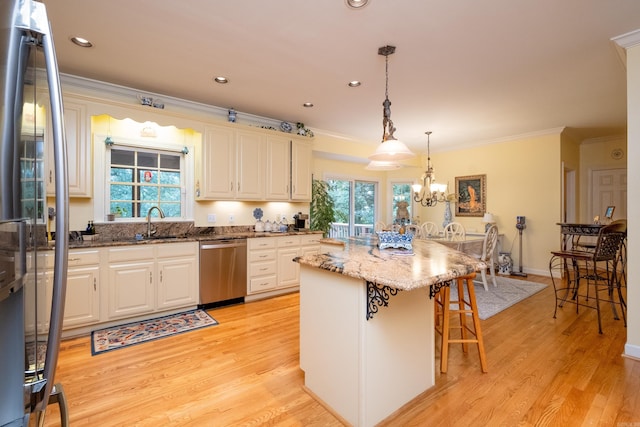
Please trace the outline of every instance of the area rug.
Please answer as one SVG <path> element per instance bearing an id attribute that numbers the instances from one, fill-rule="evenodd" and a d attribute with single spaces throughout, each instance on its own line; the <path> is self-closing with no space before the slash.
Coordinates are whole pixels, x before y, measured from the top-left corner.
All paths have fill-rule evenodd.
<path id="1" fill-rule="evenodd" d="M 490 276 L 488 282 L 489 291 L 485 291 L 482 282 L 474 281 L 474 285 L 478 307 L 479 318 L 484 320 L 506 309 L 544 289 L 547 285 L 539 283 L 496 276 L 497 287 L 493 286 Z M 450 299 L 453 300 L 457 298 L 457 288 L 452 286 Z"/>
<path id="2" fill-rule="evenodd" d="M 218 324 L 206 311 L 199 309 L 157 318 L 126 324 L 94 331 L 91 334 L 91 347 L 92 355 L 96 355 L 101 353 L 174 335 Z"/>

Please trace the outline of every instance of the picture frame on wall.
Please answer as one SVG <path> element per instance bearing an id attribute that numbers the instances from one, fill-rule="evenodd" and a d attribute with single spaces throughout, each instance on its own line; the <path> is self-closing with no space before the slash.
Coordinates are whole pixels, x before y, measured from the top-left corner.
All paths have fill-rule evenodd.
<path id="1" fill-rule="evenodd" d="M 486 211 L 486 175 L 476 175 L 455 177 L 455 191 L 458 196 L 458 200 L 456 204 L 455 211 L 455 216 L 482 217 Z"/>

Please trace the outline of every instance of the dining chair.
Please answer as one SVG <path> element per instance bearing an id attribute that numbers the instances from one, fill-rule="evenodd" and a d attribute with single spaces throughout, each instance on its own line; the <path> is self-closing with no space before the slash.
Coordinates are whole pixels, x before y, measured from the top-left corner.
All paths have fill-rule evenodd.
<path id="1" fill-rule="evenodd" d="M 602 334 L 600 302 L 607 302 L 611 304 L 614 319 L 619 320 L 616 305 L 620 306 L 622 317 L 626 327 L 626 304 L 622 293 L 620 275 L 618 271 L 618 265 L 626 236 L 626 223 L 613 223 L 600 229 L 594 251 L 570 250 L 552 251 L 549 266 L 556 299 L 553 318 L 556 318 L 558 307 L 562 308 L 566 302 L 576 304 L 576 314 L 580 306 L 596 309 L 599 333 Z M 595 305 L 589 301 L 592 297 L 588 294 L 590 288 L 594 288 L 595 300 Z M 581 290 L 581 282 L 586 282 L 586 289 Z M 559 279 L 557 271 L 564 273 Z M 601 299 L 600 295 L 606 293 L 605 298 Z M 573 269 L 567 268 L 569 263 Z"/>
<path id="2" fill-rule="evenodd" d="M 374 225 L 374 231 L 377 232 L 385 230 L 387 227 L 387 226 L 384 222 L 380 221 L 376 221 Z"/>
<path id="3" fill-rule="evenodd" d="M 453 240 L 465 240 L 466 236 L 466 232 L 464 227 L 461 223 L 455 222 L 450 222 L 444 229 L 444 235 L 446 239 Z"/>
<path id="4" fill-rule="evenodd" d="M 421 232 L 421 238 L 425 239 L 438 236 L 439 232 L 438 226 L 435 222 L 425 221 L 427 222 L 423 222 L 420 226 Z"/>
<path id="5" fill-rule="evenodd" d="M 421 235 L 421 231 L 419 226 L 414 224 L 410 224 L 405 226 L 405 233 L 409 233 L 413 235 L 415 239 L 416 238 L 422 238 Z"/>
<path id="6" fill-rule="evenodd" d="M 497 287 L 495 272 L 494 254 L 498 239 L 498 227 L 493 223 L 488 229 L 485 235 L 483 243 L 482 252 L 476 256 L 479 260 L 485 262 L 489 269 L 494 287 Z M 487 275 L 486 268 L 481 270 L 481 274 L 483 285 L 485 290 L 488 291 Z"/>

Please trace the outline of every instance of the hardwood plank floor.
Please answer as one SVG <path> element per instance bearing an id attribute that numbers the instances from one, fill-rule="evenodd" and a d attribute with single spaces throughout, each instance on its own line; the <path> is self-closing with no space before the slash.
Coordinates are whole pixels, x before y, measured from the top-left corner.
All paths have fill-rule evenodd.
<path id="1" fill-rule="evenodd" d="M 63 384 L 69 404 L 71 426 L 340 426 L 340 422 L 303 390 L 303 373 L 299 368 L 299 322 L 298 293 L 267 300 L 211 310 L 219 325 L 91 357 L 89 336 L 63 341 L 56 380 Z M 391 426 L 587 426 L 640 426 L 640 362 L 621 357 L 627 333 L 621 321 L 613 321 L 610 310 L 603 310 L 603 335 L 598 335 L 595 311 L 582 308 L 577 316 L 574 306 L 559 310 L 557 319 L 552 319 L 554 302 L 553 290 L 547 277 L 530 276 L 526 279 L 549 284 L 546 289 L 497 315 L 481 322 L 490 373 L 481 374 L 477 353 L 472 347 L 466 356 L 457 345 L 451 348 L 448 373 L 436 375 L 436 385 L 381 424 Z M 45 426 L 60 426 L 57 406 L 49 405 Z"/>

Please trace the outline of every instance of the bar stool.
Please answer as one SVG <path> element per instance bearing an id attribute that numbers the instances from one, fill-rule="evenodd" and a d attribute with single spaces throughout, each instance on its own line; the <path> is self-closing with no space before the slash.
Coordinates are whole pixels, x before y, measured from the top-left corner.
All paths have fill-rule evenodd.
<path id="1" fill-rule="evenodd" d="M 443 286 L 434 299 L 435 305 L 435 329 L 441 336 L 441 373 L 447 373 L 449 344 L 461 343 L 464 354 L 468 353 L 468 343 L 475 343 L 478 349 L 482 373 L 487 371 L 486 358 L 480 324 L 473 280 L 477 274 L 473 273 L 466 276 L 462 276 L 451 282 L 451 285 L 457 284 L 458 297 L 455 301 L 450 301 L 450 286 Z M 460 326 L 450 324 L 450 314 L 458 314 Z M 451 339 L 451 329 L 460 329 L 461 338 Z M 472 317 L 473 328 L 468 326 L 466 317 L 470 313 Z M 464 292 L 466 281 L 467 296 Z M 457 308 L 451 309 L 452 304 Z"/>

